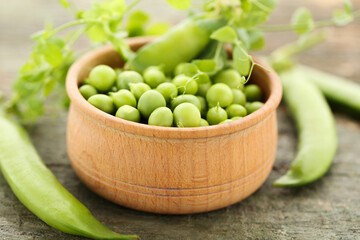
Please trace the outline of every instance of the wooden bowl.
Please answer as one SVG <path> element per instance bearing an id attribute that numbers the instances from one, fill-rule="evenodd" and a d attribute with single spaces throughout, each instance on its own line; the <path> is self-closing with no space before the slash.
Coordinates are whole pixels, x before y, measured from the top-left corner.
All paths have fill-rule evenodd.
<path id="1" fill-rule="evenodd" d="M 276 109 L 281 99 L 282 91 L 280 82 L 274 71 L 268 72 L 256 67 L 250 80 L 261 87 L 266 97 L 266 103 L 261 109 L 239 120 L 226 124 L 207 127 L 192 128 L 158 127 L 126 121 L 107 114 L 89 104 L 80 94 L 78 87 L 82 80 L 86 78 L 93 67 L 100 64 L 106 64 L 113 67 L 121 67 L 124 61 L 109 45 L 89 53 L 75 62 L 68 73 L 66 86 L 71 102 L 67 130 L 67 142 L 68 154 L 72 165 L 79 178 L 93 191 L 111 201 L 130 208 L 149 212 L 167 214 L 184 214 L 204 212 L 221 208 L 236 203 L 252 194 L 262 185 L 270 173 L 275 157 L 277 142 L 277 132 Z M 134 50 L 149 42 L 150 38 L 135 38 L 128 41 Z M 270 69 L 266 64 L 258 60 L 263 65 Z"/>

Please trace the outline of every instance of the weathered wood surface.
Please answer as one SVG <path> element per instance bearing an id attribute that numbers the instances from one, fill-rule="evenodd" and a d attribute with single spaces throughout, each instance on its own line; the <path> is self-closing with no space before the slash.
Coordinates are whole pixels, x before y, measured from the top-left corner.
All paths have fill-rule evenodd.
<path id="1" fill-rule="evenodd" d="M 296 189 L 279 189 L 271 187 L 271 182 L 285 172 L 294 156 L 296 148 L 296 131 L 285 107 L 281 106 L 278 111 L 279 133 L 278 149 L 275 166 L 268 180 L 254 195 L 235 205 L 213 212 L 202 214 L 179 216 L 167 216 L 150 214 L 127 209 L 109 202 L 99 197 L 86 188 L 78 179 L 69 164 L 65 144 L 66 112 L 58 118 L 43 118 L 31 134 L 34 143 L 45 162 L 64 186 L 91 210 L 96 217 L 108 226 L 118 232 L 139 234 L 144 239 L 360 239 L 360 122 L 339 113 L 335 113 L 339 137 L 339 149 L 331 169 L 322 180 L 308 186 Z M 27 37 L 33 32 L 41 28 L 44 20 L 52 18 L 57 24 L 71 16 L 58 9 L 56 1 L 37 0 L 27 1 L 18 1 L 0 1 L 0 90 L 9 95 L 10 83 L 29 52 L 31 44 Z M 332 30 L 326 43 L 300 55 L 300 62 L 349 78 L 360 83 L 360 20 L 353 24 L 341 29 Z M 24 207 L 15 197 L 1 175 L 0 177 L 0 239 L 83 239 L 64 234 L 47 226 Z M 340 5 L 338 0 L 309 0 L 300 2 L 312 9 L 317 19 L 322 19 L 331 15 L 331 10 Z M 286 22 L 299 1 L 282 1 L 272 20 L 273 24 Z M 270 33 L 268 37 L 268 47 L 265 53 L 278 46 L 294 38 L 290 33 Z M 151 12 L 163 10 L 159 16 L 176 22 L 182 16 L 158 6 L 159 1 L 144 1 L 144 5 L 152 5 Z M 86 5 L 86 1 L 75 1 L 80 5 Z"/>

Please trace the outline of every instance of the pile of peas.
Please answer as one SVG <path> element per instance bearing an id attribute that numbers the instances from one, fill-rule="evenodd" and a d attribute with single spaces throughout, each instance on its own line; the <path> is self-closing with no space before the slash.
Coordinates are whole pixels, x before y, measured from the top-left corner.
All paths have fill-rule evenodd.
<path id="1" fill-rule="evenodd" d="M 83 97 L 92 105 L 105 112 L 129 121 L 146 123 L 150 125 L 169 127 L 173 126 L 182 127 L 197 127 L 221 124 L 239 119 L 259 109 L 262 105 L 263 94 L 260 88 L 254 84 L 243 85 L 238 71 L 231 68 L 222 70 L 207 81 L 199 81 L 195 78 L 185 75 L 183 69 L 184 63 L 180 63 L 176 68 L 172 79 L 166 76 L 160 67 L 154 66 L 147 68 L 142 75 L 137 72 L 111 68 L 105 65 L 99 65 L 93 68 L 84 83 L 79 90 Z"/>

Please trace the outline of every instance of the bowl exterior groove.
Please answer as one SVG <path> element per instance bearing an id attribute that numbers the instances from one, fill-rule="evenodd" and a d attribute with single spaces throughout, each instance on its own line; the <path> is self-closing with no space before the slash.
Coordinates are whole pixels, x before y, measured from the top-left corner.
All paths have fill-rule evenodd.
<path id="1" fill-rule="evenodd" d="M 264 71 L 259 68 L 255 71 L 251 81 L 260 85 L 265 93 L 267 101 L 263 108 L 240 120 L 217 126 L 185 129 L 157 127 L 125 121 L 106 114 L 95 108 L 85 101 L 77 91 L 78 85 L 87 75 L 92 67 L 99 64 L 107 64 L 114 67 L 121 66 L 122 61 L 112 49 L 107 47 L 83 57 L 69 71 L 67 82 L 67 89 L 72 102 L 69 113 L 67 133 L 67 141 L 68 153 L 72 166 L 79 177 L 90 189 L 109 200 L 124 206 L 144 211 L 168 214 L 184 214 L 210 211 L 233 204 L 249 196 L 262 185 L 270 173 L 275 157 L 277 141 L 277 132 L 276 109 L 281 97 L 281 85 L 275 74 Z M 148 38 L 132 40 L 139 45 L 132 45 L 138 47 L 147 42 Z"/>

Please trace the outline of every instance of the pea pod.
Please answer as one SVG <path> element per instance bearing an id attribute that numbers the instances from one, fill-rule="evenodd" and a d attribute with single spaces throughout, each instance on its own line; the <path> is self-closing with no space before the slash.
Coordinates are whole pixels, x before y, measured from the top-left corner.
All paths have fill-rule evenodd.
<path id="1" fill-rule="evenodd" d="M 324 97 L 319 89 L 303 75 L 301 70 L 297 69 L 292 69 L 279 74 L 283 84 L 284 98 L 297 125 L 299 139 L 297 153 L 295 158 L 288 172 L 273 183 L 274 186 L 287 187 L 301 186 L 314 181 L 318 179 L 324 175 L 330 167 L 337 149 L 337 136 L 334 118 L 330 109 Z"/>
<path id="2" fill-rule="evenodd" d="M 299 66 L 300 70 L 306 75 L 308 79 L 312 81 L 323 93 L 330 103 L 341 108 L 341 109 L 346 110 L 352 115 L 360 117 L 360 85 L 342 78 L 308 67 L 304 66 Z"/>
<path id="3" fill-rule="evenodd" d="M 165 73 L 168 74 L 172 73 L 175 67 L 180 63 L 189 61 L 198 55 L 206 46 L 210 40 L 210 35 L 212 31 L 217 29 L 225 24 L 224 20 L 220 19 L 187 19 L 171 30 L 166 34 L 151 43 L 146 45 L 139 50 L 134 58 L 128 62 L 126 68 L 128 68 L 139 72 L 143 72 L 147 68 L 151 66 L 157 66 L 162 65 Z"/>
<path id="4" fill-rule="evenodd" d="M 138 237 L 133 235 L 121 235 L 112 231 L 102 224 L 91 214 L 89 210 L 64 188 L 52 173 L 45 165 L 34 148 L 25 130 L 16 123 L 0 112 L 0 168 L 4 177 L 19 200 L 32 212 L 42 220 L 51 226 L 66 233 L 82 236 L 94 239 L 138 239 Z"/>

